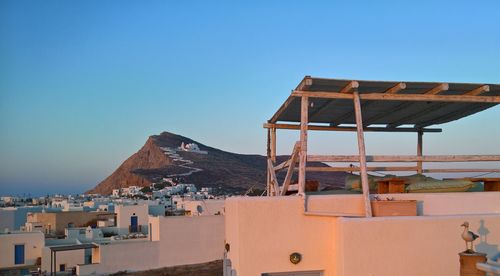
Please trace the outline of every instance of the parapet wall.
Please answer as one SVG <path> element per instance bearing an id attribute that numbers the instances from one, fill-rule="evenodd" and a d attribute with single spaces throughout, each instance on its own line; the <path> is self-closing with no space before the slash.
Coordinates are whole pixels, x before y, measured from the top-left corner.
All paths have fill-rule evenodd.
<path id="1" fill-rule="evenodd" d="M 470 222 L 471 230 L 480 236 L 475 243 L 476 251 L 487 253 L 489 258 L 500 258 L 500 214 L 494 215 L 439 216 L 403 217 L 384 217 L 367 219 L 363 218 L 340 218 L 338 226 L 339 239 L 335 250 L 342 253 L 343 257 L 336 260 L 338 270 L 336 275 L 402 275 L 409 276 L 432 275 L 459 275 L 459 260 L 458 253 L 465 250 L 465 243 L 460 236 L 464 228 L 460 226 L 464 221 Z"/>
<path id="2" fill-rule="evenodd" d="M 382 194 L 377 196 L 383 200 L 390 198 L 404 200 L 417 200 L 418 215 L 452 215 L 475 214 L 489 214 L 500 213 L 500 192 L 464 192 L 462 193 L 416 193 L 394 194 Z M 312 195 L 307 197 L 307 212 L 337 213 L 345 213 L 359 215 L 364 215 L 364 203 L 362 195 Z M 376 195 L 371 195 L 372 198 Z"/>
<path id="3" fill-rule="evenodd" d="M 307 197 L 306 203 L 300 196 L 276 197 L 237 197 L 226 200 L 226 242 L 231 246 L 227 255 L 234 275 L 260 275 L 264 273 L 311 271 L 322 271 L 324 276 L 379 275 L 458 275 L 459 268 L 458 253 L 465 250 L 465 244 L 461 237 L 463 229 L 460 225 L 465 221 L 469 222 L 473 231 L 481 236 L 476 243 L 476 250 L 487 253 L 489 258 L 500 258 L 500 193 L 494 192 L 477 193 L 429 194 L 405 194 L 383 195 L 401 199 L 417 199 L 420 205 L 419 216 L 399 217 L 352 218 L 328 216 L 324 214 L 340 213 L 363 214 L 363 198 L 359 195 L 316 195 Z M 302 254 L 302 261 L 295 265 L 290 262 L 289 255 L 295 252 Z M 305 215 L 305 205 L 309 213 Z"/>

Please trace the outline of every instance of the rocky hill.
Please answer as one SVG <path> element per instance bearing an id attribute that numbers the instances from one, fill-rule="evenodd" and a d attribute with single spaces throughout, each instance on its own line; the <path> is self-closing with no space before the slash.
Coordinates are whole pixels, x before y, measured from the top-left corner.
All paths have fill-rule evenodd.
<path id="1" fill-rule="evenodd" d="M 154 183 L 161 182 L 163 178 L 180 177 L 184 183 L 192 183 L 199 187 L 212 187 L 219 193 L 230 193 L 234 194 L 243 193 L 251 187 L 264 190 L 266 181 L 266 157 L 259 155 L 250 155 L 231 153 L 207 146 L 182 136 L 167 132 L 163 132 L 159 135 L 150 136 L 143 147 L 120 165 L 118 169 L 87 193 L 109 194 L 116 188 L 132 186 L 148 186 Z M 346 173 L 318 173 L 308 173 L 308 179 L 320 180 L 322 189 L 343 186 Z M 183 151 L 177 150 L 182 143 L 187 144 L 195 143 L 200 148 L 193 151 Z M 285 160 L 288 156 L 278 156 L 278 161 Z M 285 172 L 278 174 L 278 179 L 283 179 Z"/>

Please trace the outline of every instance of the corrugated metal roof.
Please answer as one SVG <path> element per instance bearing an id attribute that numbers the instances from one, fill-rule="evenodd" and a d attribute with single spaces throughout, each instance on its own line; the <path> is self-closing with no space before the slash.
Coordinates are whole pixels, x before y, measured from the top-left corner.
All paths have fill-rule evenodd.
<path id="1" fill-rule="evenodd" d="M 364 126 L 373 125 L 387 125 L 390 129 L 402 125 L 414 125 L 419 128 L 437 124 L 447 123 L 473 114 L 495 106 L 497 103 L 444 102 L 437 101 L 361 100 Z M 459 95 L 464 95 L 476 90 L 476 96 L 500 96 L 500 84 L 461 83 L 418 82 L 349 80 L 305 77 L 294 91 L 327 92 L 340 92 L 354 81 L 358 84 L 357 90 L 360 95 L 372 93 L 390 93 L 392 87 L 401 87 L 405 89 L 396 89 L 396 93 L 400 95 L 414 94 Z M 331 99 L 310 97 L 309 123 L 325 123 L 335 126 L 343 124 L 355 124 L 354 106 L 352 99 Z M 291 95 L 271 119 L 269 123 L 284 122 L 300 122 L 300 106 L 301 98 Z M 487 88 L 478 92 L 477 89 Z"/>

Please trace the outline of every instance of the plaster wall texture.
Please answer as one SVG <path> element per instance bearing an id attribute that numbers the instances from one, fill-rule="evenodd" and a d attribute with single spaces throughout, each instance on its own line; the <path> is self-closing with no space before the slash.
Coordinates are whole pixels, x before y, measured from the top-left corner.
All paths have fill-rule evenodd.
<path id="1" fill-rule="evenodd" d="M 158 264 L 159 252 L 159 242 L 152 242 L 142 240 L 144 241 L 117 242 L 106 244 L 101 244 L 98 249 L 94 249 L 92 259 L 93 264 L 83 265 L 77 265 L 77 275 L 97 275 L 108 274 L 126 270 L 129 271 L 139 271 L 159 268 Z M 99 263 L 93 263 L 97 261 Z"/>
<path id="2" fill-rule="evenodd" d="M 162 267 L 201 263 L 223 259 L 224 249 L 224 216 L 218 215 L 211 216 L 185 217 L 182 216 L 176 217 L 157 217 L 159 230 L 151 229 L 155 238 L 159 238 L 160 246 L 159 265 Z M 160 236 L 155 236 L 156 232 Z"/>
<path id="3" fill-rule="evenodd" d="M 195 200 L 191 201 L 185 201 L 183 202 L 184 208 L 186 211 L 190 211 L 191 215 L 194 216 L 198 216 L 215 215 L 216 213 L 223 214 L 224 214 L 224 200 Z"/>
<path id="4" fill-rule="evenodd" d="M 442 215 L 475 214 L 500 213 L 500 192 L 467 192 L 463 193 L 416 193 L 394 194 L 384 194 L 378 195 L 381 199 L 392 198 L 396 200 L 417 200 L 418 215 Z M 364 203 L 362 195 L 312 195 L 307 197 L 307 211 L 314 212 L 337 213 L 346 213 L 351 214 L 364 215 Z"/>
<path id="5" fill-rule="evenodd" d="M 308 216 L 303 215 L 303 203 L 302 198 L 295 196 L 287 197 L 247 197 L 231 198 L 226 200 L 226 240 L 230 246 L 230 251 L 226 254 L 232 263 L 232 267 L 238 276 L 249 275 L 259 275 L 263 273 L 301 271 L 324 271 L 324 276 L 335 275 L 335 265 L 333 261 L 336 257 L 334 245 L 337 230 L 336 223 L 337 219 L 330 217 Z M 302 261 L 295 265 L 290 262 L 289 255 L 295 252 L 302 254 Z"/>
<path id="6" fill-rule="evenodd" d="M 142 205 L 119 205 L 115 206 L 115 210 L 117 221 L 117 228 L 128 229 L 131 224 L 131 217 L 135 214 L 138 218 L 138 225 L 141 225 L 143 227 L 147 227 L 148 223 L 148 207 L 147 203 Z"/>
<path id="7" fill-rule="evenodd" d="M 52 233 L 60 234 L 64 234 L 64 229 L 68 227 L 68 224 L 73 224 L 74 227 L 82 227 L 86 224 L 94 220 L 101 219 L 111 218 L 114 216 L 112 213 L 104 212 L 95 212 L 73 211 L 69 211 L 67 212 L 37 213 L 32 213 L 28 214 L 27 219 L 28 222 L 38 222 L 42 223 L 44 231 Z"/>
<path id="8" fill-rule="evenodd" d="M 85 263 L 84 255 L 86 250 L 82 249 L 80 250 L 62 251 L 56 252 L 56 271 L 59 272 L 61 264 L 65 264 L 67 272 L 71 267 L 75 267 L 79 264 Z M 49 247 L 44 247 L 42 253 L 42 259 L 41 270 L 50 273 L 51 269 L 51 251 Z"/>
<path id="9" fill-rule="evenodd" d="M 121 241 L 98 245 L 100 248 L 92 250 L 92 265 L 79 265 L 77 268 L 79 275 L 107 274 L 125 270 L 130 271 L 138 271 L 164 267 L 201 263 L 223 259 L 224 249 L 224 216 L 216 216 L 182 217 L 161 217 L 149 216 L 150 233 L 148 240 L 136 241 Z"/>
<path id="10" fill-rule="evenodd" d="M 500 192 L 466 192 L 464 193 L 419 193 L 397 194 L 389 195 L 396 199 L 409 200 L 417 200 L 418 204 L 418 215 L 445 215 L 468 214 L 477 214 L 500 213 Z"/>
<path id="11" fill-rule="evenodd" d="M 458 253 L 465 250 L 465 244 L 461 237 L 462 229 L 461 224 L 465 221 L 470 221 L 471 230 L 482 236 L 476 243 L 476 250 L 487 253 L 489 258 L 495 259 L 499 257 L 500 237 L 500 193 L 463 193 L 461 194 L 437 194 L 397 195 L 402 199 L 415 199 L 421 201 L 421 212 L 425 216 L 405 217 L 350 218 L 304 215 L 304 202 L 301 197 L 239 197 L 226 200 L 226 241 L 231 245 L 227 256 L 231 261 L 235 275 L 257 275 L 272 272 L 313 271 L 322 270 L 325 276 L 378 275 L 459 275 Z M 307 202 L 309 212 L 362 212 L 362 197 L 349 195 L 343 196 L 310 196 Z M 299 264 L 293 265 L 288 258 L 292 252 L 299 252 L 303 258 Z"/>
<path id="12" fill-rule="evenodd" d="M 494 215 L 439 216 L 375 218 L 370 219 L 356 218 L 339 218 L 339 241 L 336 245 L 336 251 L 341 252 L 335 262 L 338 268 L 337 275 L 405 275 L 409 276 L 432 275 L 458 275 L 460 267 L 458 253 L 465 250 L 465 243 L 461 237 L 462 229 L 461 224 L 467 220 L 471 226 L 470 230 L 480 235 L 475 244 L 475 251 L 487 253 L 489 258 L 500 258 L 500 214 Z"/>
<path id="13" fill-rule="evenodd" d="M 28 265 L 34 265 L 39 257 L 42 257 L 42 249 L 44 246 L 44 240 L 45 242 L 44 234 L 40 232 L 19 232 L 21 233 L 0 234 L 0 268 L 20 267 Z M 15 244 L 24 244 L 25 256 L 25 263 L 21 264 L 15 265 Z"/>

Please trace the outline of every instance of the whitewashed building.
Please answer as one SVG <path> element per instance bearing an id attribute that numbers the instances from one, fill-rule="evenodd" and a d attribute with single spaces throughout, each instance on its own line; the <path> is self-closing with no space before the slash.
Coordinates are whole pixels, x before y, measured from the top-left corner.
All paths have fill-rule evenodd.
<path id="1" fill-rule="evenodd" d="M 5 272 L 11 270 L 17 270 L 28 269 L 40 264 L 42 255 L 42 249 L 45 243 L 45 238 L 43 232 L 31 232 L 11 231 L 0 233 L 0 272 Z"/>
<path id="2" fill-rule="evenodd" d="M 97 275 L 114 273 L 120 271 L 140 271 L 165 267 L 203 263 L 223 259 L 224 253 L 224 216 L 207 216 L 189 217 L 185 216 L 175 217 L 149 217 L 148 223 L 150 228 L 148 237 L 144 239 L 135 239 L 108 241 L 98 243 L 98 247 L 92 250 L 92 264 L 77 265 L 77 275 Z"/>
<path id="3" fill-rule="evenodd" d="M 119 230 L 119 234 L 128 233 L 134 233 L 138 232 L 147 233 L 148 223 L 148 205 L 146 204 L 136 205 L 119 205 L 115 206 L 116 220 L 116 226 Z"/>

